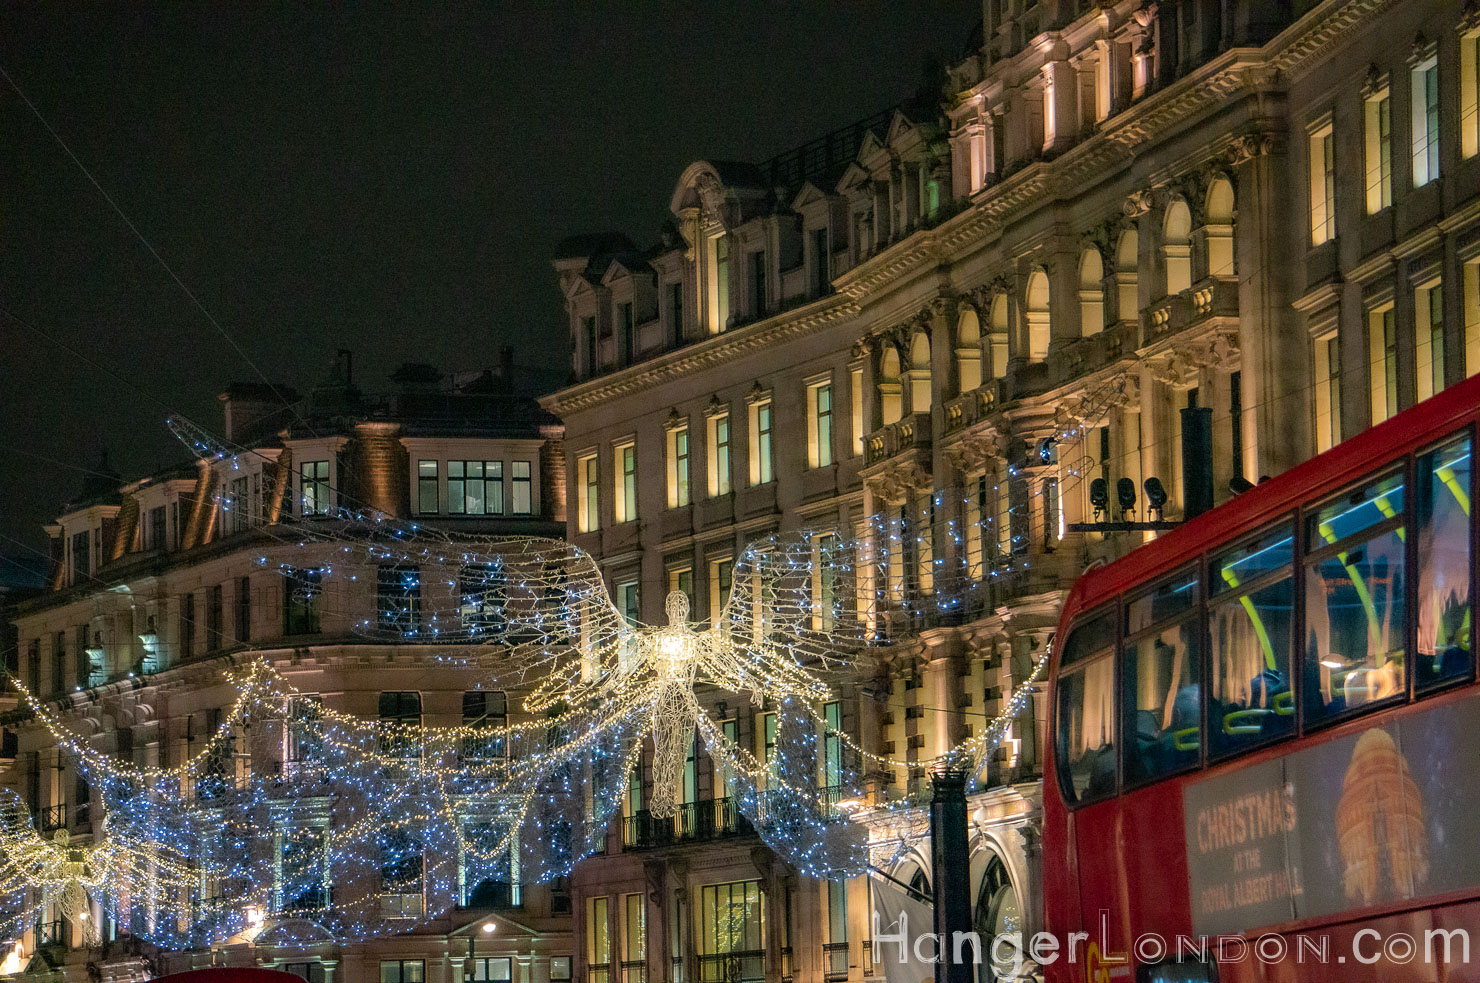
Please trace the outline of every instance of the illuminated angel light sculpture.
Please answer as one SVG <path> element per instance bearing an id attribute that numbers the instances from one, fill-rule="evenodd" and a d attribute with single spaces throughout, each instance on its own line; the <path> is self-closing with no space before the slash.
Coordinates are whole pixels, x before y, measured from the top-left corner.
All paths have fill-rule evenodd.
<path id="1" fill-rule="evenodd" d="M 18 937 L 38 913 L 50 908 L 77 927 L 87 945 L 99 944 L 98 926 L 91 913 L 91 900 L 110 910 L 116 898 L 146 898 L 164 892 L 187 890 L 199 882 L 200 869 L 176 857 L 166 847 L 140 845 L 126 837 L 115 836 L 108 820 L 104 818 L 98 842 L 74 845 L 66 828 L 57 830 L 49 840 L 34 828 L 29 811 L 14 790 L 0 788 L 0 898 L 8 899 L 7 912 L 13 937 Z"/>

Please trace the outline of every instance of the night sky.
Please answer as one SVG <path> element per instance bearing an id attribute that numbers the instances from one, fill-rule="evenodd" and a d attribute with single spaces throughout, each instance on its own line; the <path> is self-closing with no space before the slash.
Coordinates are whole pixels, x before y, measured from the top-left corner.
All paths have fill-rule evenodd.
<path id="1" fill-rule="evenodd" d="M 270 379 L 305 389 L 324 376 L 337 348 L 354 350 L 356 382 L 369 391 L 385 391 L 390 370 L 408 360 L 462 370 L 496 366 L 501 345 L 517 345 L 519 363 L 563 372 L 567 362 L 562 306 L 550 262 L 557 241 L 568 234 L 618 228 L 643 247 L 656 240 L 674 184 L 687 163 L 706 157 L 759 161 L 896 103 L 916 91 L 929 55 L 950 63 L 959 57 L 982 10 L 974 0 L 763 4 L 753 0 L 653 5 L 624 2 L 593 5 L 507 3 L 445 10 L 422 4 L 309 11 L 288 4 L 251 12 L 236 4 L 138 6 L 55 3 L 0 5 L 0 64 L 225 331 Z M 167 407 L 219 428 L 218 392 L 230 381 L 256 381 L 257 374 L 172 280 L 9 86 L 0 78 L 0 132 L 5 160 L 0 233 L 0 554 L 45 544 L 40 525 L 81 488 L 81 471 L 106 445 L 112 466 L 130 477 L 182 459 L 183 451 L 162 426 Z M 19 325 L 16 317 L 105 367 L 105 372 Z"/>

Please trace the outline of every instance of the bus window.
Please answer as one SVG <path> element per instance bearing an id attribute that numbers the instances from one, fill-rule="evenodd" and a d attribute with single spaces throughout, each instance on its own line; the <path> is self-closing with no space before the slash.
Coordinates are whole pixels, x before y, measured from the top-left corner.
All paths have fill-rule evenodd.
<path id="1" fill-rule="evenodd" d="M 1199 619 L 1194 615 L 1125 645 L 1123 676 L 1124 694 L 1125 771 L 1127 784 L 1144 782 L 1198 765 L 1201 747 L 1201 712 L 1200 661 L 1198 643 Z"/>
<path id="2" fill-rule="evenodd" d="M 1471 467 L 1471 441 L 1466 435 L 1420 457 L 1417 463 L 1415 502 L 1417 508 L 1418 562 L 1417 649 L 1414 665 L 1416 686 L 1421 690 L 1470 677 L 1472 664 L 1470 511 Z"/>
<path id="3" fill-rule="evenodd" d="M 1082 661 L 1094 655 L 1103 654 L 1113 646 L 1115 625 L 1114 620 L 1115 614 L 1113 608 L 1078 623 L 1063 648 L 1060 660 L 1061 667 L 1067 667 Z"/>
<path id="4" fill-rule="evenodd" d="M 1126 634 L 1130 635 L 1190 610 L 1198 601 L 1198 575 L 1196 569 L 1190 569 L 1180 575 L 1167 579 L 1149 591 L 1129 601 L 1126 607 Z"/>
<path id="5" fill-rule="evenodd" d="M 1058 685 L 1057 748 L 1061 783 L 1065 797 L 1070 803 L 1093 801 L 1113 795 L 1116 790 L 1116 765 L 1113 741 L 1114 693 L 1114 658 L 1108 652 L 1078 670 L 1060 677 Z"/>
<path id="6" fill-rule="evenodd" d="M 1305 595 L 1305 701 L 1308 718 L 1314 722 L 1407 693 L 1404 658 L 1407 613 L 1404 604 L 1406 531 L 1402 523 L 1404 486 L 1401 474 L 1392 474 L 1320 508 L 1308 519 Z"/>
<path id="7" fill-rule="evenodd" d="M 1212 754 L 1223 755 L 1294 732 L 1295 711 L 1290 681 L 1291 626 L 1294 599 L 1293 582 L 1293 527 L 1288 522 L 1243 545 L 1212 558 L 1209 567 L 1209 634 L 1211 649 L 1209 720 Z"/>

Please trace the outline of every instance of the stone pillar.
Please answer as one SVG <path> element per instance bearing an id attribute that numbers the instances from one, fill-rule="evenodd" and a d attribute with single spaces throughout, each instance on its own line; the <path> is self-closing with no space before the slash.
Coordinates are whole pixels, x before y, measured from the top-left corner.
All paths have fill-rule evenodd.
<path id="1" fill-rule="evenodd" d="M 1044 129 L 1045 151 L 1056 154 L 1072 147 L 1079 129 L 1078 118 L 1079 87 L 1078 74 L 1066 59 L 1048 61 L 1042 69 L 1045 121 Z"/>
<path id="2" fill-rule="evenodd" d="M 1291 307 L 1293 266 L 1283 259 L 1288 238 L 1288 189 L 1303 179 L 1292 171 L 1282 134 L 1268 133 L 1245 136 L 1236 141 L 1231 156 L 1235 174 L 1238 212 L 1234 243 L 1239 271 L 1240 346 L 1244 402 L 1255 418 L 1254 437 L 1260 452 L 1255 474 L 1277 474 L 1304 460 L 1312 446 L 1307 391 L 1311 375 L 1309 338 L 1301 316 Z M 1343 391 L 1351 389 L 1344 378 Z"/>

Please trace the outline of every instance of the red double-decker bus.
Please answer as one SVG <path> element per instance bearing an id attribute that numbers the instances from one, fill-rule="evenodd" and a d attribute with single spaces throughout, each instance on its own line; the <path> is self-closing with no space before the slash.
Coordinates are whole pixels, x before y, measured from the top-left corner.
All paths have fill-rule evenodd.
<path id="1" fill-rule="evenodd" d="M 1480 377 L 1456 386 L 1080 578 L 1065 605 L 1050 677 L 1052 732 L 1044 793 L 1044 921 L 1051 943 L 1039 949 L 1050 981 L 1272 981 L 1390 983 L 1480 980 L 1480 687 L 1475 686 L 1476 473 L 1471 463 L 1480 411 Z"/>

